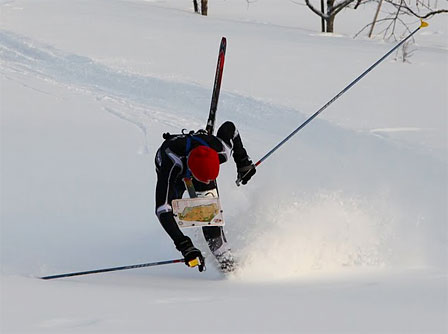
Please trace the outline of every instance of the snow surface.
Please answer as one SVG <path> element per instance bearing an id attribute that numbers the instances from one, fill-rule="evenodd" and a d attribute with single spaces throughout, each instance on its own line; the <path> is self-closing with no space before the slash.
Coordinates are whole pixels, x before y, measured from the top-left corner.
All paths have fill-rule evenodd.
<path id="1" fill-rule="evenodd" d="M 437 17 L 415 36 L 415 51 L 407 64 L 390 57 L 261 165 L 248 186 L 236 188 L 234 164 L 224 164 L 219 180 L 228 237 L 242 264 L 240 270 L 227 278 L 218 272 L 199 232 L 189 231 L 197 246 L 207 253 L 208 270 L 203 274 L 179 264 L 50 281 L 38 280 L 38 276 L 178 258 L 178 253 L 153 214 L 155 178 L 153 157 L 162 140 L 161 133 L 203 127 L 208 111 L 220 37 L 227 36 L 228 48 L 217 122 L 235 121 L 252 159 L 257 160 L 395 44 L 378 39 L 352 38 L 374 14 L 374 8 L 364 7 L 357 12 L 345 11 L 336 18 L 336 35 L 319 34 L 319 19 L 305 7 L 291 1 L 260 0 L 253 3 L 241 0 L 212 1 L 207 18 L 192 13 L 192 1 L 54 0 L 0 0 L 1 123 L 1 331 L 5 333 L 193 332 L 222 333 L 256 332 L 327 333 L 448 333 L 447 133 L 448 51 L 446 15 Z"/>

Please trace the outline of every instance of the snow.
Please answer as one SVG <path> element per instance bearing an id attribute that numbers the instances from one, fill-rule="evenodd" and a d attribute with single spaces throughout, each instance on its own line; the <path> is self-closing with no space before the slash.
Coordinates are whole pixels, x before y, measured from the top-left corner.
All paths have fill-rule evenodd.
<path id="1" fill-rule="evenodd" d="M 124 273 L 79 280 L 51 282 L 33 280 L 21 277 L 8 277 L 4 283 L 10 287 L 5 294 L 7 301 L 14 299 L 8 308 L 8 324 L 15 324 L 6 328 L 6 332 L 12 328 L 23 332 L 52 333 L 148 332 L 152 333 L 185 331 L 202 333 L 211 332 L 227 333 L 256 332 L 276 333 L 281 332 L 404 332 L 411 331 L 428 333 L 442 331 L 441 321 L 446 304 L 443 296 L 439 292 L 445 288 L 443 280 L 435 274 L 422 277 L 420 272 L 408 271 L 400 274 L 388 273 L 352 274 L 348 277 L 325 279 L 320 278 L 278 283 L 263 283 L 231 282 L 220 280 L 187 279 L 174 276 L 140 275 Z M 25 313 L 27 321 L 22 320 Z"/>
<path id="2" fill-rule="evenodd" d="M 230 333 L 239 332 L 444 333 L 448 332 L 447 233 L 448 212 L 447 133 L 448 50 L 446 17 L 439 16 L 415 36 L 415 52 L 406 64 L 391 56 L 262 164 L 248 186 L 236 187 L 234 164 L 223 165 L 219 181 L 228 237 L 242 264 L 240 270 L 227 278 L 218 272 L 199 231 L 189 231 L 197 246 L 207 254 L 208 270 L 203 274 L 179 264 L 50 281 L 38 280 L 38 276 L 178 258 L 178 253 L 154 216 L 154 154 L 162 140 L 162 133 L 201 128 L 207 117 L 220 37 L 227 36 L 228 46 L 217 123 L 234 120 L 252 158 L 256 161 L 395 44 L 378 39 L 352 38 L 374 11 L 366 7 L 359 12 L 345 11 L 336 18 L 336 37 L 319 33 L 319 19 L 303 6 L 290 1 L 261 0 L 254 2 L 231 0 L 210 2 L 209 18 L 193 14 L 191 1 L 56 0 L 0 0 L 1 126 L 1 331 L 6 333 L 191 332 Z"/>

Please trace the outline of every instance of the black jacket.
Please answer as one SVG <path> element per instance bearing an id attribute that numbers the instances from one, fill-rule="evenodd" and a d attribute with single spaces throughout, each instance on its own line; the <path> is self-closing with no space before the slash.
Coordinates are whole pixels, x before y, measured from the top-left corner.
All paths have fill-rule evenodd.
<path id="1" fill-rule="evenodd" d="M 173 240 L 175 244 L 181 242 L 185 237 L 178 227 L 173 216 L 171 204 L 172 200 L 181 198 L 185 190 L 184 184 L 182 180 L 186 175 L 187 171 L 187 138 L 188 134 L 182 134 L 180 135 L 172 135 L 162 143 L 156 154 L 155 161 L 157 175 L 156 196 L 156 214 L 163 227 Z M 239 134 L 235 126 L 232 122 L 227 121 L 219 128 L 216 136 L 203 133 L 193 135 L 200 138 L 218 153 L 220 163 L 224 163 L 232 156 L 238 168 L 252 164 L 243 145 Z M 214 184 L 205 184 L 193 179 L 194 186 L 197 191 L 203 191 L 215 188 Z M 190 150 L 202 144 L 195 140 L 190 140 Z"/>

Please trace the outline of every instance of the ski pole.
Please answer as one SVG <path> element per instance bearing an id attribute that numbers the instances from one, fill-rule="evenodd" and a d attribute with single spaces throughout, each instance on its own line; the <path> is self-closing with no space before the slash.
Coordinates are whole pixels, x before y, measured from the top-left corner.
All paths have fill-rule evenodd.
<path id="1" fill-rule="evenodd" d="M 171 260 L 140 264 L 124 266 L 108 268 L 94 270 L 70 273 L 55 275 L 40 277 L 40 278 L 45 280 L 61 278 L 91 274 L 101 273 L 108 272 L 124 270 L 140 268 L 147 267 L 162 265 L 174 263 L 185 263 L 184 259 L 174 259 L 176 260 Z"/>
<path id="2" fill-rule="evenodd" d="M 429 24 L 422 20 L 420 26 L 417 28 L 395 46 L 382 57 L 372 65 L 354 80 L 335 96 L 317 111 L 305 121 L 289 135 L 279 143 L 259 160 L 255 163 L 253 168 L 257 167 L 285 143 L 299 131 L 303 128 L 315 118 L 324 110 L 346 92 L 365 76 L 374 68 L 409 39 L 418 31 L 422 28 L 427 27 Z M 239 186 L 242 180 L 253 169 L 249 169 L 243 176 L 239 177 L 236 181 L 237 186 Z"/>

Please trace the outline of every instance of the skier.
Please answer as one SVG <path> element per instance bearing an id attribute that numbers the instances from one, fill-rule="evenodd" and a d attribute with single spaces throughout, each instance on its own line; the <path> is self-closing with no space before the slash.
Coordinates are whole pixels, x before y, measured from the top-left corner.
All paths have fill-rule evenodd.
<path id="1" fill-rule="evenodd" d="M 216 136 L 207 134 L 204 130 L 176 135 L 167 133 L 163 135 L 164 141 L 156 153 L 155 162 L 157 175 L 156 196 L 156 214 L 162 226 L 174 242 L 176 249 L 181 252 L 185 260 L 186 265 L 191 267 L 198 266 L 199 271 L 203 271 L 205 267 L 205 262 L 200 250 L 195 247 L 190 238 L 183 234 L 175 221 L 171 204 L 172 200 L 181 198 L 186 189 L 183 179 L 191 174 L 194 187 L 197 192 L 205 192 L 216 188 L 215 181 L 219 172 L 219 165 L 227 161 L 232 154 L 236 164 L 238 177 L 242 177 L 242 183 L 246 184 L 256 171 L 255 167 L 244 148 L 239 134 L 233 122 L 227 121 L 219 128 Z M 234 261 L 221 226 L 208 226 L 202 228 L 204 236 L 212 253 L 216 258 L 223 272 L 229 272 L 234 270 Z M 192 265 L 190 262 L 196 259 L 197 263 Z"/>

